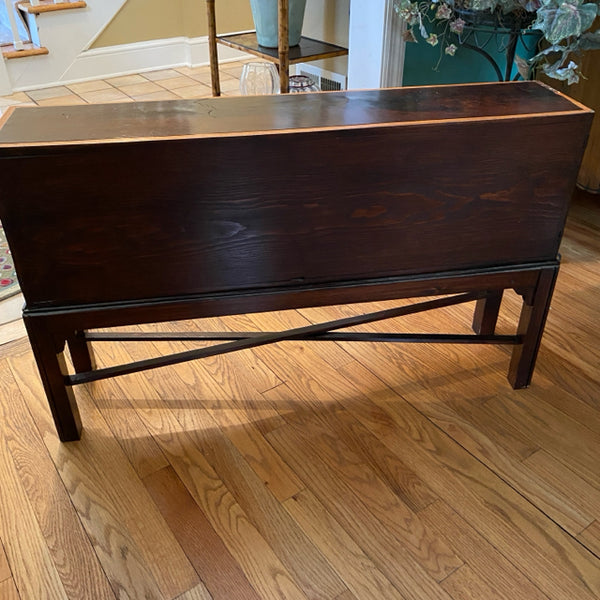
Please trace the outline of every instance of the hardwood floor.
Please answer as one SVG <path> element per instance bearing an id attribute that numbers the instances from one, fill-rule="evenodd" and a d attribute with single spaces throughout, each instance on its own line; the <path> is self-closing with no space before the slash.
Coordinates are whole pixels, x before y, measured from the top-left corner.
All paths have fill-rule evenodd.
<path id="1" fill-rule="evenodd" d="M 562 248 L 563 261 L 532 387 L 514 392 L 506 382 L 509 349 L 493 347 L 288 342 L 77 387 L 85 434 L 80 442 L 61 444 L 57 439 L 26 338 L 0 346 L 0 592 L 2 600 L 149 598 L 191 600 L 311 599 L 318 600 L 593 600 L 600 595 L 600 197 L 579 194 L 572 208 Z M 205 320 L 200 328 L 283 328 L 359 312 L 358 307 L 333 307 Z M 460 306 L 369 327 L 468 332 L 473 306 Z M 97 344 L 97 359 L 104 365 L 184 348 L 190 343 Z M 504 298 L 499 332 L 513 332 L 518 306 L 516 295 Z M 198 323 L 150 325 L 153 329 L 199 328 Z"/>

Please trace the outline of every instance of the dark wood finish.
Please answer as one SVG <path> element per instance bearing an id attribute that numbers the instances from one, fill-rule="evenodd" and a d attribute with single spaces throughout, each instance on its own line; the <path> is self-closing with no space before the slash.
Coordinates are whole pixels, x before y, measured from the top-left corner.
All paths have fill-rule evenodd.
<path id="1" fill-rule="evenodd" d="M 72 336 L 67 339 L 69 350 L 76 373 L 87 372 L 97 369 L 91 346 L 87 341 L 85 331 L 76 331 Z"/>
<path id="2" fill-rule="evenodd" d="M 273 134 L 296 130 L 295 135 L 323 134 L 332 129 L 342 129 L 345 136 L 366 137 L 364 133 L 353 129 L 371 126 L 375 133 L 386 131 L 400 138 L 405 133 L 396 129 L 425 124 L 447 126 L 442 134 L 453 135 L 458 121 L 467 120 L 486 131 L 488 123 L 508 127 L 525 122 L 529 124 L 547 118 L 570 118 L 581 110 L 561 94 L 550 93 L 543 85 L 533 82 L 516 82 L 509 84 L 476 84 L 436 87 L 425 87 L 270 96 L 232 97 L 152 102 L 50 107 L 19 107 L 10 111 L 0 131 L 0 155 L 15 152 L 15 146 L 22 146 L 21 155 L 61 154 L 69 150 L 64 146 L 59 152 L 51 146 L 86 145 L 86 152 L 95 151 L 89 144 L 135 141 L 149 142 L 167 140 L 172 146 L 177 138 L 194 138 L 194 143 L 203 144 L 197 138 L 229 137 L 234 134 L 250 134 L 259 142 L 271 145 Z M 454 159 L 447 147 L 454 148 L 454 139 L 438 139 L 432 134 L 429 142 L 434 148 L 427 150 L 450 167 Z M 528 169 L 528 147 L 522 151 L 515 147 L 516 157 L 525 163 L 515 163 L 514 169 Z M 347 139 L 334 140 L 328 149 L 338 155 Z M 477 158 L 484 165 L 501 162 L 493 156 Z M 487 142 L 488 146 L 501 147 L 503 140 L 502 136 Z M 399 148 L 400 160 L 410 155 L 409 149 Z M 299 169 L 289 164 L 284 174 Z M 390 154 L 379 149 L 376 158 Z M 468 139 L 464 144 L 476 145 L 477 141 Z M 536 152 L 545 157 L 544 149 L 538 147 Z M 341 160 L 332 155 L 326 162 Z M 355 157 L 368 163 L 370 157 Z M 299 152 L 294 152 L 294 159 L 302 158 Z M 79 154 L 79 148 L 74 148 L 72 154 Z M 126 146 L 124 153 L 135 148 Z M 146 172 L 132 175 L 145 177 Z M 472 157 L 476 148 L 469 151 Z M 566 150 L 557 158 L 564 157 Z"/>
<path id="3" fill-rule="evenodd" d="M 502 289 L 517 289 L 526 299 L 509 376 L 514 387 L 529 385 L 552 291 L 548 277 L 555 277 L 558 250 L 570 197 L 593 113 L 539 83 L 512 83 L 94 106 L 14 109 L 0 129 L 0 164 L 6 184 L 0 211 L 26 302 L 24 313 L 46 390 L 63 441 L 79 435 L 71 391 L 62 364 L 62 347 L 68 342 L 77 372 L 86 373 L 93 364 L 83 332 L 92 328 L 292 308 L 466 292 L 489 298 L 475 310 L 474 328 L 485 337 L 492 335 Z M 230 344 L 250 348 L 257 341 L 246 338 Z M 286 331 L 269 341 L 290 338 Z"/>
<path id="4" fill-rule="evenodd" d="M 182 363 L 191 360 L 224 354 L 240 350 L 253 348 L 282 341 L 311 339 L 316 336 L 323 335 L 335 330 L 397 317 L 467 302 L 478 298 L 481 294 L 470 294 L 447 297 L 407 306 L 384 310 L 373 313 L 277 332 L 266 332 L 248 336 L 234 335 L 234 341 L 199 349 L 190 350 L 161 357 L 152 358 L 121 365 L 114 366 L 69 376 L 67 381 L 72 385 L 90 382 L 120 375 L 133 373 L 158 367 Z M 372 341 L 371 335 L 354 338 L 360 341 Z"/>
<path id="5" fill-rule="evenodd" d="M 517 389 L 527 387 L 530 383 L 546 320 L 558 271 L 558 266 L 540 270 L 539 280 L 534 293 L 533 301 L 529 302 L 526 297 L 521 313 L 517 333 L 523 336 L 523 343 L 516 346 L 512 354 L 508 377 L 512 386 Z"/>
<path id="6" fill-rule="evenodd" d="M 216 49 L 216 42 L 252 54 L 268 61 L 273 62 L 278 66 L 280 77 L 280 90 L 282 94 L 287 93 L 289 88 L 289 67 L 290 63 L 306 62 L 338 56 L 348 55 L 348 50 L 340 46 L 316 40 L 302 36 L 299 45 L 289 47 L 289 0 L 278 0 L 278 48 L 267 48 L 258 44 L 255 32 L 248 32 L 239 34 L 217 35 L 215 8 L 215 0 L 207 0 L 207 7 L 209 27 L 209 42 L 212 86 L 214 96 L 220 96 L 218 66 L 218 57 Z"/>
<path id="7" fill-rule="evenodd" d="M 479 299 L 476 304 L 473 321 L 473 330 L 480 335 L 490 335 L 494 334 L 499 314 L 503 293 L 502 289 L 484 298 Z"/>
<path id="8" fill-rule="evenodd" d="M 72 441 L 80 438 L 82 426 L 79 412 L 72 387 L 65 386 L 65 378 L 68 374 L 64 352 L 65 341 L 59 339 L 46 327 L 49 323 L 39 319 L 29 318 L 24 314 L 24 320 L 30 342 L 36 361 L 45 392 L 47 396 L 55 425 L 59 436 L 62 441 Z"/>
<path id="9" fill-rule="evenodd" d="M 348 50 L 341 46 L 318 40 L 308 37 L 302 36 L 298 45 L 289 47 L 288 60 L 289 64 L 293 64 L 303 62 L 307 62 L 340 56 L 344 56 L 348 54 Z M 224 45 L 246 52 L 275 64 L 279 64 L 280 56 L 278 48 L 268 48 L 258 44 L 255 32 L 246 32 L 238 34 L 222 34 L 217 36 L 217 42 Z"/>

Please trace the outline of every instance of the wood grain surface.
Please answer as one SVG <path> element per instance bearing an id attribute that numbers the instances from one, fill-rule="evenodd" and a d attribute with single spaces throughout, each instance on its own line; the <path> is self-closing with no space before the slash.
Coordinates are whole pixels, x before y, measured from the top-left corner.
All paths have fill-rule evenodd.
<path id="1" fill-rule="evenodd" d="M 581 195 L 574 200 L 561 249 L 563 261 L 532 387 L 514 392 L 504 382 L 507 348 L 294 341 L 80 386 L 77 397 L 85 427 L 81 442 L 62 444 L 58 441 L 28 343 L 13 343 L 0 356 L 0 598 L 8 600 L 138 598 L 164 600 L 322 600 L 597 600 L 600 596 L 600 371 L 598 362 L 600 265 L 600 215 L 592 197 Z M 248 330 L 277 330 L 362 312 L 365 306 L 329 307 L 140 326 L 137 331 Z M 368 329 L 396 331 L 469 331 L 474 304 L 368 325 Z M 205 342 L 97 343 L 95 354 L 100 366 L 192 348 Z M 510 331 L 518 317 L 519 297 L 507 292 L 499 315 L 498 332 Z M 373 302 L 368 308 L 379 309 L 408 301 Z"/>
<path id="2" fill-rule="evenodd" d="M 330 92 L 315 94 L 298 94 L 131 103 L 101 104 L 89 106 L 33 107 L 15 107 L 0 130 L 0 157 L 10 144 L 30 144 L 35 146 L 60 142 L 82 143 L 100 141 L 189 137 L 219 134 L 248 133 L 259 135 L 281 130 L 348 127 L 382 123 L 397 124 L 419 121 L 451 121 L 455 119 L 493 118 L 545 113 L 581 112 L 580 105 L 557 93 L 551 93 L 538 82 L 521 82 L 516 84 L 479 84 L 475 85 Z"/>

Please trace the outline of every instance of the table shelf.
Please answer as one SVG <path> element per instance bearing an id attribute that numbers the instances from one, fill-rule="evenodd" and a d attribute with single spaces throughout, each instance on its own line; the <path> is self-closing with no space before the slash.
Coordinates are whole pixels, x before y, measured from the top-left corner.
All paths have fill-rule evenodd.
<path id="1" fill-rule="evenodd" d="M 322 59 L 346 55 L 348 54 L 348 49 L 341 46 L 302 36 L 299 45 L 289 47 L 289 64 L 307 62 Z M 217 42 L 224 45 L 249 53 L 275 63 L 279 64 L 279 55 L 278 48 L 268 48 L 258 44 L 255 31 L 237 34 L 223 35 L 217 35 Z"/>
<path id="2" fill-rule="evenodd" d="M 280 75 L 281 93 L 288 93 L 289 71 L 289 64 L 306 62 L 340 56 L 348 55 L 348 49 L 341 46 L 302 36 L 299 45 L 288 47 L 288 26 L 287 22 L 288 8 L 288 0 L 278 0 L 279 20 L 279 48 L 269 48 L 259 45 L 255 31 L 232 34 L 217 35 L 215 8 L 215 0 L 206 0 L 208 21 L 212 92 L 214 96 L 220 96 L 220 90 L 218 56 L 216 47 L 218 43 L 246 52 L 276 64 Z"/>

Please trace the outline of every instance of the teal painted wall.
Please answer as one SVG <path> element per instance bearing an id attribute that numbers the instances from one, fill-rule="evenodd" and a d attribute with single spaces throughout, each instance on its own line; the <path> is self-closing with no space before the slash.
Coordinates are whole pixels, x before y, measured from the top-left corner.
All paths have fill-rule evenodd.
<path id="1" fill-rule="evenodd" d="M 441 43 L 433 47 L 420 38 L 417 43 L 406 43 L 406 50 L 403 77 L 403 85 L 418 85 L 459 83 L 493 81 L 499 81 L 496 72 L 487 59 L 474 50 L 459 45 L 454 57 L 445 54 Z M 496 34 L 490 39 L 490 33 L 480 33 L 477 38 L 480 44 L 487 41 L 484 48 L 497 62 L 503 75 L 506 67 L 506 58 L 503 50 L 507 44 L 508 38 L 507 34 Z M 523 36 L 526 46 L 519 40 L 516 54 L 524 58 L 529 58 L 535 54 L 539 34 L 534 32 Z M 517 72 L 516 68 L 513 64 L 511 77 L 515 76 Z M 442 58 L 436 71 L 436 65 L 440 59 L 440 53 Z M 469 41 L 474 44 L 474 39 L 470 36 Z"/>

